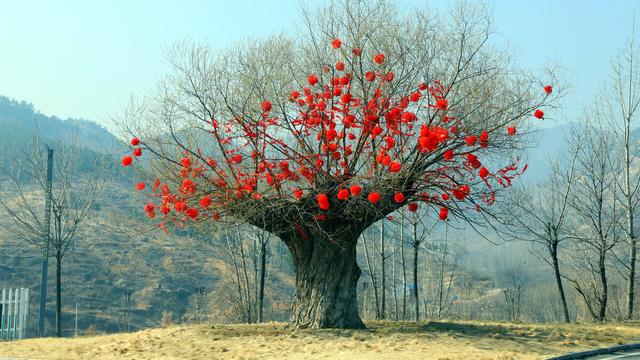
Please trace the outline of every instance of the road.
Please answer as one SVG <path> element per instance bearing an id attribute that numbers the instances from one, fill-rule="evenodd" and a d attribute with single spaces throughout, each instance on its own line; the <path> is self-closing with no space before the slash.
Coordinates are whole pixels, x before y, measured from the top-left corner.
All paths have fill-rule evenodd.
<path id="1" fill-rule="evenodd" d="M 599 355 L 591 357 L 583 358 L 590 360 L 608 360 L 619 359 L 630 360 L 635 359 L 640 360 L 640 350 L 632 350 L 630 351 L 621 351 L 609 354 Z"/>

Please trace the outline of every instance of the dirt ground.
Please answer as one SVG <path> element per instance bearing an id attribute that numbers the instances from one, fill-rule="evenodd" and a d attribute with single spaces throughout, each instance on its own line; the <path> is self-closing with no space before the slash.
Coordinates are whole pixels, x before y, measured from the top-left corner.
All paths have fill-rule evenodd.
<path id="1" fill-rule="evenodd" d="M 563 325 L 557 324 L 518 324 L 477 322 L 443 321 L 439 322 L 370 322 L 367 330 L 338 330 L 290 331 L 281 323 L 271 323 L 260 325 L 189 325 L 108 335 L 60 339 L 32 339 L 0 343 L 0 357 L 27 359 L 368 359 L 543 359 L 550 356 L 592 348 L 612 346 L 625 343 L 640 342 L 640 323 Z"/>

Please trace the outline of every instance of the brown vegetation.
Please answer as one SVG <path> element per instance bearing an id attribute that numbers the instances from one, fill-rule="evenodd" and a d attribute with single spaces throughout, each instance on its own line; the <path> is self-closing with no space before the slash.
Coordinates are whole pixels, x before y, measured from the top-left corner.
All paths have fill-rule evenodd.
<path id="1" fill-rule="evenodd" d="M 0 356 L 12 356 L 49 359 L 200 359 L 204 358 L 229 359 L 277 358 L 282 359 L 362 359 L 538 359 L 559 354 L 592 348 L 612 346 L 624 343 L 637 342 L 640 338 L 640 329 L 637 323 L 585 325 L 543 324 L 517 324 L 489 322 L 367 322 L 368 330 L 286 330 L 284 323 L 272 323 L 257 325 L 206 325 L 184 326 L 148 330 L 127 334 L 118 334 L 68 339 L 35 339 L 4 343 L 0 347 Z"/>

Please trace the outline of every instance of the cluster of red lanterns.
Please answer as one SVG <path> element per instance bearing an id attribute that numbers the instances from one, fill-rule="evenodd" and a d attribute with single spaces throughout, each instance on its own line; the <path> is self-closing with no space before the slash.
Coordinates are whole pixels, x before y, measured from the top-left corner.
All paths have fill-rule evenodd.
<path id="1" fill-rule="evenodd" d="M 459 140 L 468 147 L 487 148 L 490 144 L 489 131 L 464 135 L 450 109 L 447 96 L 449 89 L 436 80 L 432 86 L 422 83 L 409 95 L 395 101 L 384 97 L 383 87 L 394 80 L 393 72 L 381 69 L 387 60 L 384 53 L 376 53 L 371 61 L 379 67 L 365 72 L 365 80 L 372 83 L 378 82 L 372 98 L 366 102 L 353 96 L 350 91 L 352 78 L 350 73 L 334 77 L 325 85 L 317 74 L 307 75 L 308 87 L 291 92 L 289 100 L 298 107 L 299 116 L 290 122 L 296 127 L 294 135 L 302 137 L 313 136 L 321 142 L 321 153 L 271 162 L 259 151 L 253 150 L 250 157 L 257 166 L 254 172 L 237 169 L 233 180 L 226 172 L 218 171 L 216 177 L 205 180 L 226 195 L 213 198 L 207 195 L 199 199 L 199 210 L 186 204 L 196 195 L 197 185 L 191 178 L 204 177 L 204 166 L 219 169 L 217 161 L 210 159 L 205 162 L 186 156 L 181 160 L 183 181 L 175 196 L 166 185 L 155 184 L 152 195 L 162 198 L 161 213 L 165 215 L 175 212 L 192 219 L 202 219 L 204 211 L 214 207 L 223 207 L 234 199 L 259 199 L 264 195 L 256 192 L 258 181 L 263 179 L 266 184 L 280 193 L 286 180 L 294 182 L 299 186 L 305 181 L 313 185 L 318 172 L 328 168 L 337 175 L 348 173 L 350 157 L 355 150 L 351 143 L 358 144 L 363 141 L 375 152 L 374 143 L 378 149 L 374 158 L 389 174 L 399 173 L 404 169 L 397 153 L 407 148 L 406 139 L 414 134 L 413 129 L 418 117 L 409 108 L 428 98 L 422 94 L 427 91 L 432 102 L 426 105 L 439 115 L 440 122 L 421 125 L 415 139 L 415 146 L 419 153 L 430 155 L 452 140 Z M 443 151 L 441 156 L 444 161 L 473 172 L 488 185 L 488 179 L 495 176 L 482 164 L 476 155 L 466 150 L 459 152 L 461 160 L 456 161 L 456 154 L 451 148 Z M 373 206 L 388 196 L 390 201 L 408 206 L 408 211 L 418 211 L 418 202 L 411 201 L 412 191 L 400 191 L 387 195 L 371 190 L 365 198 Z M 259 103 L 263 118 L 256 129 L 244 130 L 244 137 L 254 138 L 267 133 L 267 127 L 278 125 L 279 118 L 270 116 L 273 106 L 268 99 Z M 361 195 L 362 187 L 353 183 L 358 178 L 352 178 L 350 187 L 345 184 L 335 195 L 338 201 L 344 202 Z M 141 141 L 135 137 L 131 140 L 132 154 L 124 156 L 121 161 L 123 166 L 131 166 L 135 157 L 142 156 Z M 462 184 L 448 189 L 456 200 L 463 201 L 472 193 L 468 184 Z M 245 160 L 238 148 L 227 154 L 225 158 L 230 167 L 240 165 Z M 318 210 L 329 211 L 332 205 L 327 193 L 320 193 L 316 195 Z M 290 190 L 294 201 L 304 198 L 310 191 L 297 187 Z M 229 132 L 228 127 L 221 126 L 218 120 L 212 119 L 213 132 Z M 337 60 L 334 67 L 339 74 L 347 71 L 345 61 Z M 154 204 L 146 204 L 145 211 L 151 219 L 156 216 Z M 448 207 L 441 206 L 438 219 L 447 220 L 449 212 Z M 340 49 L 344 44 L 340 38 L 331 40 L 332 49 Z M 507 127 L 507 136 L 517 135 L 515 124 Z M 544 112 L 537 108 L 533 113 L 533 118 L 544 119 Z M 451 196 L 445 191 L 436 202 L 448 201 Z M 420 201 L 435 202 L 432 197 L 417 194 Z M 362 48 L 352 48 L 353 56 L 362 56 Z M 146 186 L 142 181 L 135 186 L 141 192 Z M 547 95 L 552 93 L 552 87 L 548 85 L 543 88 Z M 212 212 L 210 217 L 216 220 L 220 218 L 219 212 Z M 320 213 L 316 219 L 327 219 L 326 214 Z M 284 141 L 272 140 L 285 148 Z M 343 124 L 339 129 L 336 118 Z M 330 69 L 325 68 L 322 73 L 328 73 Z"/>

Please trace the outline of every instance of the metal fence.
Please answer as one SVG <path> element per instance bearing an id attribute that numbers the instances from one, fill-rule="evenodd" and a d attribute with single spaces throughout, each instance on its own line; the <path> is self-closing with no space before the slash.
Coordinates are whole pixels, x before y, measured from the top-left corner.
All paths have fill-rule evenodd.
<path id="1" fill-rule="evenodd" d="M 0 340 L 8 340 L 21 339 L 25 338 L 26 325 L 29 300 L 29 288 L 17 288 L 15 289 L 2 289 L 0 304 Z"/>

